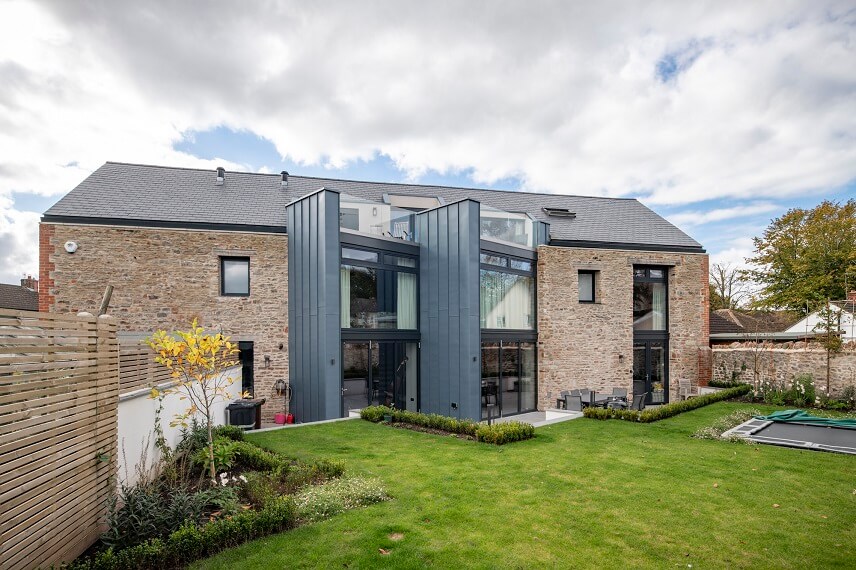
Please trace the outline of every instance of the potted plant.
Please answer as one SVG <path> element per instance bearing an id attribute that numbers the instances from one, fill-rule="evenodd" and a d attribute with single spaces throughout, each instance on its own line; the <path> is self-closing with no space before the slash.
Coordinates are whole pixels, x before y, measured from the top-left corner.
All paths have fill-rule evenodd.
<path id="1" fill-rule="evenodd" d="M 664 384 L 661 382 L 654 382 L 652 385 L 652 402 L 664 402 Z"/>
<path id="2" fill-rule="evenodd" d="M 392 423 L 393 419 L 394 405 L 389 407 L 388 411 L 384 412 L 383 419 L 384 422 L 388 423 Z"/>

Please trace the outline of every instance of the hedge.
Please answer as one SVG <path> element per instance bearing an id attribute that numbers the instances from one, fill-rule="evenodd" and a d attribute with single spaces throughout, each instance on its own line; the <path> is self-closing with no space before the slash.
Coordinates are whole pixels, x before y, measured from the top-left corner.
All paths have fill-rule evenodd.
<path id="1" fill-rule="evenodd" d="M 529 439 L 535 436 L 534 428 L 531 424 L 513 421 L 509 422 L 497 423 L 490 425 L 478 423 L 468 419 L 459 419 L 433 414 L 426 414 L 403 410 L 398 410 L 385 406 L 369 406 L 361 410 L 362 419 L 376 423 L 381 422 L 385 415 L 391 415 L 393 422 L 439 430 L 451 433 L 470 436 L 481 442 L 499 445 L 507 443 Z"/>
<path id="2" fill-rule="evenodd" d="M 654 422 L 717 402 L 733 398 L 747 394 L 752 388 L 748 385 L 741 385 L 713 393 L 695 397 L 685 400 L 668 404 L 662 406 L 641 411 L 588 407 L 583 411 L 584 417 L 602 420 L 615 419 L 645 423 Z"/>
<path id="3" fill-rule="evenodd" d="M 747 383 L 742 381 L 724 380 L 711 380 L 708 382 L 708 386 L 718 388 L 730 388 L 744 385 L 748 385 Z"/>
<path id="4" fill-rule="evenodd" d="M 217 520 L 201 527 L 188 523 L 165 539 L 151 539 L 141 544 L 116 551 L 111 548 L 88 558 L 80 558 L 63 567 L 69 570 L 159 570 L 184 567 L 190 563 L 251 540 L 280 532 L 295 527 L 298 520 L 297 508 L 292 498 L 280 497 L 270 502 L 260 511 L 246 511 L 232 517 Z"/>

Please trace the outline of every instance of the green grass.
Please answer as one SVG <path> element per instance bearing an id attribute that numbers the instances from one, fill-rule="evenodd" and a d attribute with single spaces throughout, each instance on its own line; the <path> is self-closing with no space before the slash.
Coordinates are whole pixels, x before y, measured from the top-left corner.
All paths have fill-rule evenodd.
<path id="1" fill-rule="evenodd" d="M 856 526 L 856 457 L 690 438 L 696 429 L 747 404 L 719 403 L 652 424 L 581 419 L 537 429 L 535 439 L 499 447 L 392 428 L 357 420 L 252 435 L 253 442 L 304 459 L 344 459 L 348 471 L 381 477 L 394 500 L 349 512 L 330 520 L 246 544 L 199 563 L 195 568 L 462 568 L 609 567 L 697 568 L 732 567 L 789 568 L 853 567 Z M 397 541 L 389 537 L 396 532 L 404 536 Z M 766 412 L 774 407 L 754 406 Z"/>

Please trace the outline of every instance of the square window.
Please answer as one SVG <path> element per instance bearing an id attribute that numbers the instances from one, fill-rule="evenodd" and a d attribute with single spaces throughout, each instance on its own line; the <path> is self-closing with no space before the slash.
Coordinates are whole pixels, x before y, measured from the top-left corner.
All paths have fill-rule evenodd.
<path id="1" fill-rule="evenodd" d="M 246 257 L 221 257 L 221 295 L 226 296 L 249 296 L 249 269 L 250 259 Z"/>
<path id="2" fill-rule="evenodd" d="M 664 278 L 664 271 L 661 269 L 650 268 L 652 269 L 649 269 L 649 277 L 653 279 L 660 279 Z"/>
<path id="3" fill-rule="evenodd" d="M 514 269 L 526 271 L 532 271 L 532 263 L 529 261 L 520 260 L 512 258 L 510 260 L 510 268 Z"/>
<path id="4" fill-rule="evenodd" d="M 504 267 L 508 267 L 508 258 L 491 254 L 480 253 L 480 263 L 482 264 L 495 265 Z"/>
<path id="5" fill-rule="evenodd" d="M 596 295 L 596 271 L 579 271 L 578 275 L 579 293 L 579 302 L 584 303 L 594 303 Z"/>

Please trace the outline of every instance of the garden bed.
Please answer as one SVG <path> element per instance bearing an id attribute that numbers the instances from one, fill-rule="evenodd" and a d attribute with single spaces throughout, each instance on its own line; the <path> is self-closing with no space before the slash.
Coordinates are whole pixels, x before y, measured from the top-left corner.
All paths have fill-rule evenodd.
<path id="1" fill-rule="evenodd" d="M 162 447 L 163 458 L 156 475 L 140 473 L 139 482 L 133 486 L 122 485 L 109 505 L 108 530 L 89 552 L 69 565 L 70 569 L 152 569 L 177 568 L 244 542 L 333 516 L 345 510 L 386 500 L 388 496 L 379 481 L 358 477 L 345 477 L 343 463 L 324 460 L 305 462 L 266 450 L 244 439 L 243 431 L 229 426 L 215 428 L 214 449 L 215 478 L 211 480 L 207 449 L 207 430 L 199 425 L 188 430 L 175 450 Z"/>
<path id="2" fill-rule="evenodd" d="M 371 406 L 362 409 L 360 414 L 362 419 L 375 423 L 385 422 L 401 428 L 412 429 L 419 431 L 432 430 L 427 433 L 434 433 L 438 435 L 448 435 L 465 436 L 464 439 L 472 439 L 476 441 L 498 445 L 529 439 L 535 437 L 534 425 L 516 421 L 496 423 L 490 425 L 479 423 L 466 419 L 459 419 L 433 414 L 426 414 L 396 409 L 384 406 Z"/>

